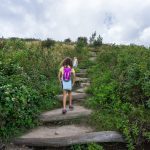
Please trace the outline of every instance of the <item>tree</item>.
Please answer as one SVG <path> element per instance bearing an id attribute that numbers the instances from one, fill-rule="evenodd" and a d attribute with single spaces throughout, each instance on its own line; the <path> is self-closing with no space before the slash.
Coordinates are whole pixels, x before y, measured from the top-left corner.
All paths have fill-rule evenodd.
<path id="1" fill-rule="evenodd" d="M 63 41 L 66 43 L 71 43 L 71 39 L 69 38 L 68 38 Z"/>
<path id="2" fill-rule="evenodd" d="M 55 45 L 55 40 L 48 38 L 47 39 L 47 40 L 42 41 L 41 46 L 42 44 L 43 49 L 45 46 L 46 48 L 50 48 Z"/>
<path id="3" fill-rule="evenodd" d="M 99 35 L 96 39 L 96 30 L 89 39 L 90 45 L 94 47 L 97 47 L 102 45 L 102 42 L 103 38 Z"/>
<path id="4" fill-rule="evenodd" d="M 87 37 L 78 37 L 77 42 L 77 44 L 82 44 L 80 45 L 86 46 L 87 44 Z"/>
<path id="5" fill-rule="evenodd" d="M 94 39 L 93 45 L 94 47 L 98 47 L 102 45 L 102 42 L 103 38 L 99 35 L 95 41 Z"/>
<path id="6" fill-rule="evenodd" d="M 79 52 L 81 52 L 83 48 L 87 45 L 87 38 L 85 37 L 78 37 L 76 44 L 76 50 Z"/>
<path id="7" fill-rule="evenodd" d="M 92 35 L 89 40 L 90 44 L 92 45 L 95 39 L 96 35 L 96 30 Z"/>

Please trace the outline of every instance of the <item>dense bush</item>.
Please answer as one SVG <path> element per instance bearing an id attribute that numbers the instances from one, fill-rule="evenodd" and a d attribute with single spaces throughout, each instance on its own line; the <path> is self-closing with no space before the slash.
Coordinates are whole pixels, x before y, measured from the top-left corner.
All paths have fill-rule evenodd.
<path id="1" fill-rule="evenodd" d="M 0 48 L 7 51 L 8 49 L 9 51 L 14 49 L 17 50 L 24 49 L 25 47 L 25 42 L 23 40 L 19 39 L 9 39 L 7 40 L 5 39 L 1 41 L 0 44 Z"/>
<path id="2" fill-rule="evenodd" d="M 114 128 L 122 132 L 125 136 L 125 138 L 128 143 L 128 149 L 134 149 L 134 144 L 139 145 L 143 141 L 144 133 L 150 129 L 148 125 L 150 121 L 147 117 L 149 113 L 149 102 L 150 96 L 148 91 L 150 91 L 150 58 L 150 50 L 143 47 L 137 46 L 102 46 L 99 52 L 97 60 L 97 64 L 92 67 L 90 67 L 89 71 L 89 75 L 92 79 L 92 85 L 88 91 L 94 96 L 88 99 L 88 106 L 96 108 L 96 110 L 92 117 L 91 121 L 100 129 L 104 128 L 106 129 L 110 129 Z"/>
<path id="3" fill-rule="evenodd" d="M 102 46 L 102 42 L 103 38 L 99 35 L 97 38 L 97 39 L 94 40 L 93 45 L 95 47 L 97 47 Z"/>
<path id="4" fill-rule="evenodd" d="M 60 91 L 60 86 L 57 77 L 58 71 L 60 66 L 60 62 L 66 57 L 72 57 L 77 56 L 79 60 L 83 60 L 87 57 L 86 52 L 84 56 L 80 57 L 79 53 L 77 53 L 73 45 L 67 45 L 63 43 L 56 43 L 54 47 L 48 48 L 42 48 L 39 42 L 30 42 L 11 40 L 5 40 L 2 47 L 0 49 L 0 137 L 6 140 L 18 132 L 25 128 L 29 128 L 37 125 L 37 117 L 40 112 L 47 109 L 51 109 L 59 106 L 58 100 L 56 101 L 55 97 Z"/>
<path id="5" fill-rule="evenodd" d="M 85 37 L 78 37 L 76 44 L 76 51 L 80 53 L 82 53 L 82 52 L 87 45 L 87 38 Z"/>
<path id="6" fill-rule="evenodd" d="M 102 146 L 95 143 L 88 143 L 90 144 L 79 145 L 75 145 L 71 146 L 70 150 L 104 150 Z"/>
<path id="7" fill-rule="evenodd" d="M 71 43 L 71 39 L 69 38 L 68 38 L 63 41 L 66 43 Z"/>
<path id="8" fill-rule="evenodd" d="M 44 75 L 40 75 L 38 83 L 34 83 L 32 76 L 27 74 L 24 70 L 24 68 L 19 65 L 16 61 L 8 59 L 0 63 L 0 109 L 0 121 L 0 137 L 5 138 L 5 140 L 15 133 L 18 129 L 25 128 L 33 127 L 36 123 L 36 119 L 39 112 L 44 109 L 53 108 L 56 103 L 57 102 L 53 99 L 58 90 L 58 86 L 53 86 L 57 83 L 51 79 L 48 80 Z"/>
<path id="9" fill-rule="evenodd" d="M 85 47 L 87 44 L 87 38 L 85 37 L 78 37 L 77 42 L 78 43 L 83 44 Z"/>
<path id="10" fill-rule="evenodd" d="M 91 46 L 92 46 L 96 48 L 102 46 L 102 43 L 103 39 L 99 34 L 97 38 L 96 36 L 96 30 L 91 36 L 89 39 L 90 45 Z"/>
<path id="11" fill-rule="evenodd" d="M 44 48 L 50 48 L 55 45 L 55 40 L 53 40 L 49 38 L 47 38 L 47 40 L 42 41 L 41 46 Z"/>

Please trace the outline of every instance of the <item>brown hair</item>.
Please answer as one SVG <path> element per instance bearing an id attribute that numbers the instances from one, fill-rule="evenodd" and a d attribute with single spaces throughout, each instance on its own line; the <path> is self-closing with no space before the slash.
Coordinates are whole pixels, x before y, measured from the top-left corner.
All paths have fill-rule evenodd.
<path id="1" fill-rule="evenodd" d="M 67 57 L 61 62 L 61 66 L 65 67 L 66 66 L 70 66 L 72 68 L 73 67 L 72 60 L 71 58 Z"/>

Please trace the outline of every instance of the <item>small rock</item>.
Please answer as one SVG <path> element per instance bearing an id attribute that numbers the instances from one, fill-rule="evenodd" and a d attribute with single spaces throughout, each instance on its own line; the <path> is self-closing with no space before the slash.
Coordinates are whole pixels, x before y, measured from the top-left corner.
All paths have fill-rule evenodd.
<path id="1" fill-rule="evenodd" d="M 55 135 L 59 135 L 59 133 L 55 132 Z"/>

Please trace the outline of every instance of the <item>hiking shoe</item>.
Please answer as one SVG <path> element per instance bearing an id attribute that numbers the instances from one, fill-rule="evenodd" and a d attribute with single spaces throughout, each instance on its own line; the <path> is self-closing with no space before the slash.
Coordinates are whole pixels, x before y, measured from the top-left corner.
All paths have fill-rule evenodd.
<path id="1" fill-rule="evenodd" d="M 74 109 L 73 105 L 69 105 L 69 109 L 72 110 Z"/>
<path id="2" fill-rule="evenodd" d="M 6 148 L 4 144 L 3 144 L 1 145 L 0 146 L 0 150 L 5 150 L 5 148 Z"/>
<path id="3" fill-rule="evenodd" d="M 65 109 L 63 109 L 62 112 L 62 114 L 66 114 L 67 110 Z"/>

